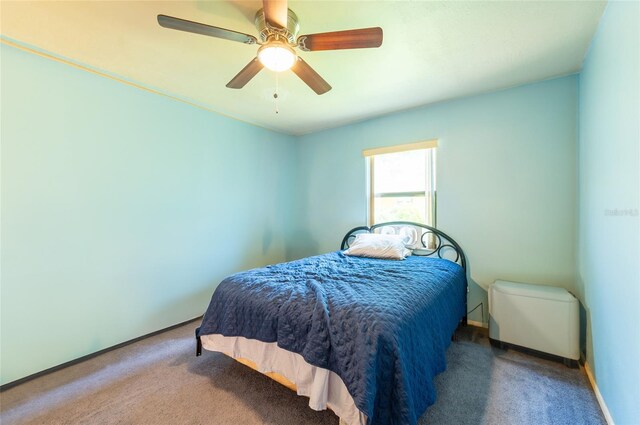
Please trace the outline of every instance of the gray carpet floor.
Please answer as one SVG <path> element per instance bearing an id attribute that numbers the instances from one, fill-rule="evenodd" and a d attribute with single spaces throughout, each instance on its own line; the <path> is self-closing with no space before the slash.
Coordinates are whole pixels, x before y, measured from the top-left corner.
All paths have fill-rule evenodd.
<path id="1" fill-rule="evenodd" d="M 218 353 L 204 352 L 201 357 L 195 357 L 193 333 L 198 322 L 191 323 L 9 389 L 0 394 L 0 421 L 2 425 L 17 424 L 290 424 L 338 425 L 338 418 L 330 411 L 316 412 L 307 407 L 307 398 L 297 396 L 291 391 L 256 372 Z M 437 402 L 420 418 L 420 425 L 433 424 L 605 424 L 604 419 L 583 370 L 569 369 L 561 364 L 509 350 L 505 351 L 490 347 L 485 330 L 468 328 L 459 332 L 459 339 L 447 350 L 448 370 L 437 377 Z"/>

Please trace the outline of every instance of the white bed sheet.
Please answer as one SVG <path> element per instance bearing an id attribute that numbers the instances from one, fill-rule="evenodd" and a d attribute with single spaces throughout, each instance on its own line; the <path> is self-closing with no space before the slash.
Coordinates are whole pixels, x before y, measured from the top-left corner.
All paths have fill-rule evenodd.
<path id="1" fill-rule="evenodd" d="M 326 369 L 311 365 L 305 361 L 301 355 L 282 349 L 275 343 L 268 343 L 242 337 L 228 337 L 217 334 L 201 335 L 202 346 L 207 350 L 221 352 L 233 357 L 247 359 L 255 363 L 260 373 L 275 372 L 285 377 L 296 385 L 298 395 L 309 397 L 309 407 L 315 410 L 326 410 L 327 407 L 334 411 L 339 418 L 341 424 L 350 425 L 366 425 L 366 417 L 356 406 L 343 381 L 337 374 Z"/>

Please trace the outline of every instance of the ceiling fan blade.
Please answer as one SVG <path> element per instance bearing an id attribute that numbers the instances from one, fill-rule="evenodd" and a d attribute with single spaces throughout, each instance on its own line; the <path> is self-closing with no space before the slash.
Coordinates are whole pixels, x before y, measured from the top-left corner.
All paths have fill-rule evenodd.
<path id="1" fill-rule="evenodd" d="M 309 65 L 304 60 L 298 56 L 296 61 L 292 67 L 291 70 L 313 90 L 319 95 L 321 95 L 331 90 L 331 86 Z"/>
<path id="2" fill-rule="evenodd" d="M 253 44 L 257 43 L 257 39 L 250 35 L 226 29 L 195 22 L 165 15 L 158 15 L 157 18 L 159 25 L 166 28 L 204 35 L 228 40 L 241 42 L 247 44 Z"/>
<path id="3" fill-rule="evenodd" d="M 383 39 L 383 30 L 379 27 L 331 32 L 303 35 L 298 38 L 297 42 L 300 49 L 307 51 L 336 50 L 341 49 L 375 48 L 381 46 Z"/>
<path id="4" fill-rule="evenodd" d="M 288 9 L 287 0 L 263 0 L 263 9 L 265 17 L 266 22 L 270 25 L 276 27 L 285 28 L 287 27 L 288 13 Z"/>
<path id="5" fill-rule="evenodd" d="M 259 58 L 255 58 L 241 70 L 226 86 L 226 87 L 235 89 L 239 89 L 245 86 L 259 71 L 263 69 L 263 64 L 257 59 Z"/>

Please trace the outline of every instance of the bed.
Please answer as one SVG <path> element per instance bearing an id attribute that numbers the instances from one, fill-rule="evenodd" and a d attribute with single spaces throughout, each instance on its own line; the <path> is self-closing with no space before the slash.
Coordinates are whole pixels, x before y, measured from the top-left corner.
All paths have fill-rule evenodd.
<path id="1" fill-rule="evenodd" d="M 340 419 L 341 424 L 356 425 L 416 424 L 420 416 L 435 400 L 434 376 L 446 369 L 445 353 L 458 326 L 466 324 L 466 258 L 458 243 L 441 231 L 426 225 L 408 222 L 391 222 L 353 228 L 346 234 L 338 251 L 234 274 L 223 280 L 216 289 L 200 326 L 196 331 L 197 355 L 204 349 L 221 352 L 270 377 L 309 399 L 309 406 L 315 410 L 332 409 Z M 359 234 L 401 235 L 414 253 L 402 261 L 349 256 L 344 254 Z"/>

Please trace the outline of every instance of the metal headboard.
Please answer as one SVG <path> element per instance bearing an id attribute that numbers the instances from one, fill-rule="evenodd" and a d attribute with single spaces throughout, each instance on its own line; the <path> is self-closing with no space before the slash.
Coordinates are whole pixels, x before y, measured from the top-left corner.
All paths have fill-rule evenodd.
<path id="1" fill-rule="evenodd" d="M 405 221 L 393 221 L 372 225 L 371 227 L 363 226 L 356 227 L 350 230 L 344 237 L 341 244 L 341 250 L 347 249 L 358 233 L 378 233 L 402 235 L 412 237 L 411 243 L 414 247 L 413 255 L 424 256 L 436 256 L 440 258 L 445 258 L 447 252 L 453 250 L 452 254 L 455 253 L 455 259 L 447 258 L 461 265 L 466 273 L 466 258 L 462 249 L 455 240 L 443 232 L 433 227 L 423 224 Z M 432 238 L 432 246 L 429 246 L 428 239 Z M 425 229 L 419 235 L 417 229 Z"/>

